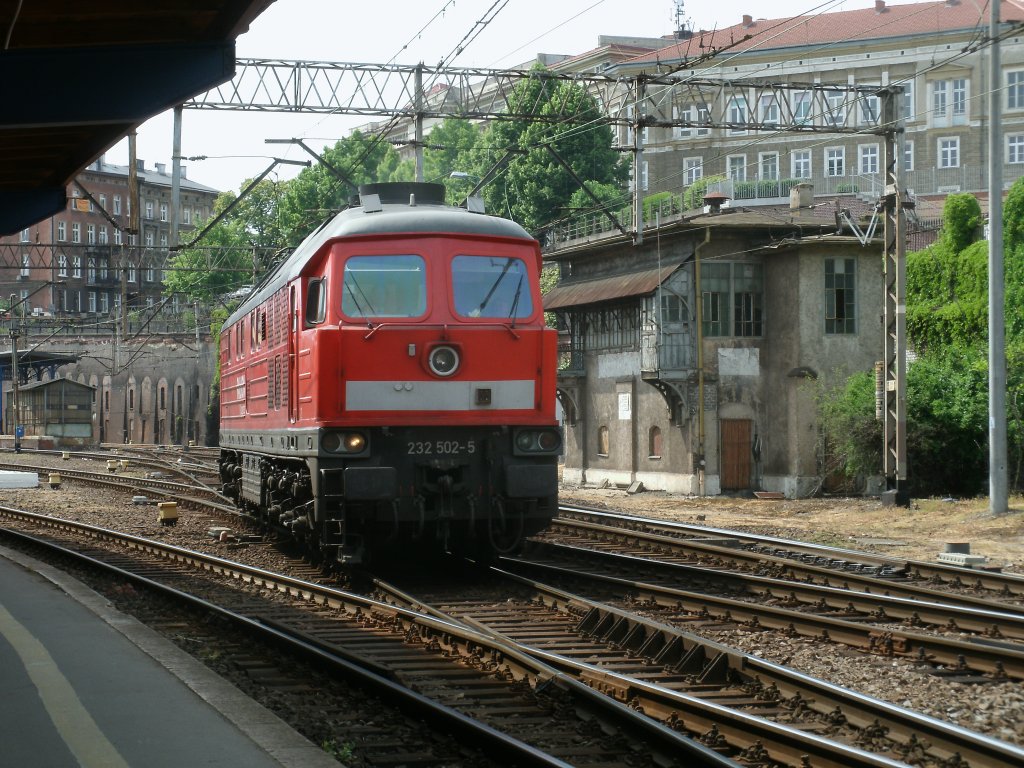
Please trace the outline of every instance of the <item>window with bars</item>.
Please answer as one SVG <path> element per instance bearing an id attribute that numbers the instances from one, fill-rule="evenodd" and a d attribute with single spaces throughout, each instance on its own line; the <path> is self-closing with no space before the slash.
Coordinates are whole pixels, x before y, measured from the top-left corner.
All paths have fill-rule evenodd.
<path id="1" fill-rule="evenodd" d="M 843 259 L 825 259 L 825 334 L 856 334 L 856 321 L 855 260 L 851 258 Z"/>

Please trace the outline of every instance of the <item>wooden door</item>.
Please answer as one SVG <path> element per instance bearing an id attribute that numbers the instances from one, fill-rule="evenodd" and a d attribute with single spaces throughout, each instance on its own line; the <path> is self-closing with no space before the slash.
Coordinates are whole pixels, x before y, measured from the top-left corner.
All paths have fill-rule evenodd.
<path id="1" fill-rule="evenodd" d="M 721 441 L 721 490 L 745 490 L 750 488 L 751 462 L 751 444 L 752 424 L 750 420 L 724 420 L 720 421 Z"/>

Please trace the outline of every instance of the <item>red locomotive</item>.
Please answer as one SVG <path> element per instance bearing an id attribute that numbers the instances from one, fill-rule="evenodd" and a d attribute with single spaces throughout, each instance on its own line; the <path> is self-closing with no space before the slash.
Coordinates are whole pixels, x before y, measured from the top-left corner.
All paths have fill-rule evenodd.
<path id="1" fill-rule="evenodd" d="M 480 555 L 507 550 L 551 521 L 557 505 L 557 459 L 562 443 L 555 415 L 556 331 L 545 327 L 539 285 L 541 258 L 538 244 L 515 222 L 445 205 L 442 184 L 377 184 L 360 187 L 360 205 L 343 211 L 308 237 L 227 321 L 221 333 L 220 471 L 225 491 L 249 514 L 305 543 L 311 552 L 329 561 L 358 562 L 372 555 L 435 548 Z"/>

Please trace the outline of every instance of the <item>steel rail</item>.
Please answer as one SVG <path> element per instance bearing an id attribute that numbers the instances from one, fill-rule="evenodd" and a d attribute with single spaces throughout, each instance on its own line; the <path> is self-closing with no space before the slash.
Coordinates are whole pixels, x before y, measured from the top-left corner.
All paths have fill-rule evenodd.
<path id="1" fill-rule="evenodd" d="M 712 536 L 729 538 L 741 543 L 810 556 L 893 569 L 906 575 L 921 579 L 936 578 L 957 581 L 970 578 L 987 589 L 1001 592 L 1005 595 L 1024 598 L 1024 575 L 1008 574 L 947 564 L 929 562 L 868 553 L 860 551 L 720 528 L 637 516 L 622 512 L 612 512 L 575 505 L 559 504 L 559 513 L 578 514 L 653 529 L 658 529 L 700 538 Z M 779 552 L 778 557 L 792 559 L 792 555 Z"/>
<path id="2" fill-rule="evenodd" d="M 302 601 L 335 609 L 351 616 L 374 615 L 417 631 L 464 659 L 479 658 L 482 651 L 500 660 L 502 675 L 541 687 L 556 686 L 571 695 L 579 706 L 594 707 L 624 730 L 642 734 L 667 755 L 686 756 L 689 765 L 712 768 L 740 768 L 738 763 L 567 676 L 509 644 L 456 624 L 428 617 L 377 600 L 183 548 L 87 524 L 44 516 L 0 505 L 0 515 L 113 542 L 199 570 L 237 579 L 265 589 L 272 589 Z M 356 667 L 374 678 L 374 687 L 405 688 L 387 667 L 358 653 L 346 652 L 343 647 L 309 642 L 299 629 L 267 624 L 261 619 L 239 615 L 238 621 L 293 641 L 301 640 L 308 653 L 322 654 L 322 658 L 345 669 Z M 453 727 L 473 733 L 475 738 L 491 738 L 491 748 L 508 749 L 513 763 L 518 757 L 524 765 L 557 766 L 567 768 L 568 764 L 450 708 L 417 695 L 419 707 L 428 707 L 432 716 L 445 718 Z M 159 584 L 151 579 L 72 551 L 74 557 L 95 562 L 135 581 Z M 0 529 L 6 534 L 43 542 L 27 534 Z M 235 613 L 213 605 L 215 611 L 235 620 Z M 161 590 L 184 595 L 172 587 L 160 585 Z M 495 736 L 501 736 L 501 744 L 495 742 Z"/>
<path id="3" fill-rule="evenodd" d="M 861 729 L 883 727 L 906 744 L 928 744 L 929 757 L 955 764 L 960 759 L 983 766 L 1018 766 L 1024 759 L 1024 749 L 931 717 L 814 678 L 676 628 L 497 568 L 490 572 L 530 589 L 536 602 L 582 618 L 575 627 L 581 636 L 608 643 L 614 648 L 653 665 L 664 665 L 670 672 L 685 669 L 703 682 L 705 674 L 718 679 L 736 678 L 753 682 L 759 691 L 798 701 L 821 715 L 833 717 L 840 711 L 850 724 Z M 434 617 L 450 621 L 461 621 L 472 628 L 524 646 L 526 650 L 554 666 L 605 689 L 626 701 L 635 699 L 646 686 L 659 686 L 648 670 L 644 680 L 581 662 L 513 638 L 493 628 L 474 606 L 459 606 L 450 614 L 378 579 L 374 584 L 392 599 Z M 695 697 L 669 688 L 657 695 L 662 704 L 680 698 L 684 707 Z M 728 740 L 736 739 L 736 734 L 716 720 L 716 729 Z M 659 707 L 661 718 L 678 717 L 679 709 Z M 653 713 L 642 700 L 641 705 L 648 714 Z M 800 756 L 788 752 L 787 759 Z"/>
<path id="4" fill-rule="evenodd" d="M 825 586 L 841 583 L 842 587 L 851 591 L 895 593 L 911 599 L 976 607 L 980 609 L 1008 613 L 1024 613 L 1022 609 L 994 600 L 920 586 L 912 582 L 816 564 L 798 561 L 780 554 L 759 552 L 729 546 L 719 538 L 689 539 L 585 521 L 555 518 L 549 531 L 556 530 L 561 526 L 573 531 L 632 539 L 649 545 L 682 552 L 691 552 L 720 561 L 724 565 L 713 570 L 717 573 L 738 569 L 741 562 L 759 565 L 771 564 L 782 570 L 773 575 L 778 579 L 784 574 L 794 580 L 810 578 Z"/>
<path id="5" fill-rule="evenodd" d="M 523 559 L 506 560 L 518 570 L 539 570 L 569 578 L 576 574 L 624 589 L 662 606 L 675 607 L 697 616 L 743 625 L 753 629 L 770 629 L 838 643 L 895 657 L 941 665 L 950 669 L 965 669 L 999 678 L 1005 677 L 1024 681 L 1024 649 L 996 643 L 968 642 L 892 629 L 883 630 L 857 622 L 805 613 L 793 610 L 619 578 L 602 573 L 580 571 L 579 561 L 570 566 Z M 606 565 L 615 562 L 634 567 L 645 560 L 628 555 L 598 553 Z M 575 557 L 594 554 L 594 550 L 576 550 L 565 545 L 550 545 Z"/>

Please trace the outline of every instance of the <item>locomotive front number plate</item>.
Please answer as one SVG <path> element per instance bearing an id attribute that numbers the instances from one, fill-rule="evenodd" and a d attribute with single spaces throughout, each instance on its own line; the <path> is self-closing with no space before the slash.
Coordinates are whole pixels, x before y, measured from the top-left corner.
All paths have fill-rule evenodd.
<path id="1" fill-rule="evenodd" d="M 474 440 L 463 441 L 443 440 L 435 441 L 408 441 L 407 446 L 407 454 L 412 455 L 467 455 L 475 453 L 476 448 Z"/>

